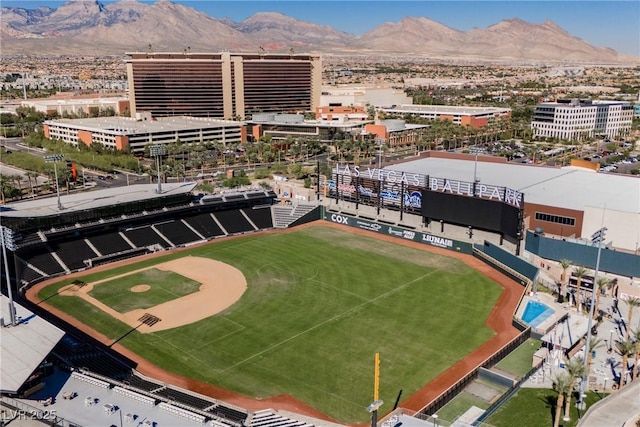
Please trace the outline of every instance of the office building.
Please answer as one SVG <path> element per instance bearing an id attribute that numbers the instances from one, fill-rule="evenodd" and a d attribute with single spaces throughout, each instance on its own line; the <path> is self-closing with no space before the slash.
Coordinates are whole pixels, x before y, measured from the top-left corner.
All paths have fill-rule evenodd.
<path id="1" fill-rule="evenodd" d="M 153 117 L 186 115 L 200 117 L 245 119 L 256 113 L 292 113 L 312 111 L 320 105 L 321 85 L 321 60 L 319 56 L 306 54 L 236 54 L 227 52 L 215 53 L 138 53 L 130 53 L 126 62 L 130 93 L 131 115 L 135 117 L 136 113 L 145 112 L 151 113 Z"/>
<path id="2" fill-rule="evenodd" d="M 138 119 L 118 117 L 103 117 L 80 119 L 62 119 L 45 121 L 43 126 L 44 134 L 47 138 L 59 139 L 75 146 L 82 144 L 89 146 L 98 144 L 108 148 L 142 154 L 146 145 L 169 144 L 179 141 L 185 144 L 211 142 L 216 142 L 225 145 L 231 143 L 237 144 L 246 140 L 246 129 L 244 123 L 236 121 L 179 116 L 171 117 L 160 117 L 155 119 L 142 115 L 146 119 Z"/>
<path id="3" fill-rule="evenodd" d="M 433 105 L 417 105 L 407 104 L 380 108 L 379 111 L 390 117 L 395 116 L 413 115 L 419 117 L 432 120 L 448 120 L 456 124 L 464 126 L 470 126 L 474 128 L 483 128 L 490 125 L 490 120 L 510 123 L 511 115 L 511 109 L 507 108 L 481 107 L 455 106 Z"/>
<path id="4" fill-rule="evenodd" d="M 536 137 L 558 138 L 568 140 L 577 140 L 595 137 L 603 137 L 616 138 L 627 135 L 631 129 L 633 114 L 633 105 L 627 102 L 615 101 L 605 101 L 574 99 L 561 99 L 554 102 L 546 102 L 536 105 L 531 126 Z"/>

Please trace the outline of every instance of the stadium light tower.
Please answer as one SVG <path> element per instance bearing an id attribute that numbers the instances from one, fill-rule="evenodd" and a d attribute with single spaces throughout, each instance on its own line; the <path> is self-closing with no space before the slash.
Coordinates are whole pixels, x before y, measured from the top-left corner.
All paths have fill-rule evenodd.
<path id="1" fill-rule="evenodd" d="M 157 173 L 158 177 L 157 194 L 161 194 L 162 191 L 161 186 L 161 176 L 160 169 L 161 163 L 160 158 L 166 154 L 166 147 L 163 145 L 154 145 L 149 147 L 150 151 L 150 156 L 155 157 L 156 161 Z"/>
<path id="2" fill-rule="evenodd" d="M 8 262 L 6 251 L 8 249 L 13 252 L 16 250 L 13 232 L 12 230 L 4 226 L 0 226 L 0 242 L 2 245 L 2 252 L 4 264 L 4 268 L 7 286 L 7 295 L 9 299 L 10 326 L 16 325 L 16 315 L 12 292 Z"/>
<path id="3" fill-rule="evenodd" d="M 64 156 L 61 154 L 56 154 L 52 155 L 44 156 L 44 161 L 47 163 L 53 163 L 54 167 L 54 171 L 57 197 L 58 210 L 62 210 L 64 209 L 61 203 L 58 181 L 57 167 L 56 163 L 64 160 Z"/>
<path id="4" fill-rule="evenodd" d="M 590 351 L 591 332 L 594 313 L 595 300 L 598 290 L 598 286 L 597 282 L 602 245 L 607 227 L 602 227 L 591 236 L 592 242 L 598 245 L 596 264 L 593 280 L 592 296 L 589 313 L 587 328 L 587 332 L 584 357 L 583 359 L 585 368 L 581 383 L 580 384 L 580 396 L 579 400 L 576 404 L 576 407 L 580 409 L 585 409 L 585 404 L 584 399 L 589 372 L 588 371 L 588 355 Z"/>

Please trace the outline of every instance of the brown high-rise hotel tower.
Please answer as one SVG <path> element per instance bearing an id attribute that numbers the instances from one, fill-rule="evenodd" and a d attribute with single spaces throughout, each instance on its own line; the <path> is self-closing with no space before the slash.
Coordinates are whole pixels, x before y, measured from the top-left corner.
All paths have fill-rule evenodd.
<path id="1" fill-rule="evenodd" d="M 319 56 L 306 54 L 248 54 L 223 52 L 219 53 L 137 53 L 128 53 L 127 66 L 131 113 L 134 118 L 136 113 L 149 112 L 154 116 L 184 115 L 217 118 L 250 118 L 253 113 L 264 112 L 291 112 L 312 111 L 320 104 L 321 86 L 321 60 Z"/>

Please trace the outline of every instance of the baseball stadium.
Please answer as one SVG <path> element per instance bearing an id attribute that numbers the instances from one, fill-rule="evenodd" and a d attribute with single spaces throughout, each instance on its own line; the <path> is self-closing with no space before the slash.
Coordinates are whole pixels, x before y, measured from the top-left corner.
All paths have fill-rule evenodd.
<path id="1" fill-rule="evenodd" d="M 532 328 L 515 315 L 536 280 L 539 268 L 517 256 L 525 233 L 524 193 L 504 187 L 469 184 L 468 191 L 445 191 L 450 182 L 432 177 L 388 172 L 361 176 L 338 166 L 314 202 L 283 204 L 274 190 L 255 189 L 194 196 L 195 183 L 165 184 L 160 193 L 152 183 L 62 196 L 62 211 L 45 198 L 2 206 L 3 233 L 9 261 L 3 265 L 4 277 L 13 277 L 17 311 L 2 304 L 3 324 L 11 320 L 16 345 L 28 344 L 15 326 L 30 323 L 26 335 L 41 333 L 29 318 L 42 318 L 52 330 L 48 348 L 40 348 L 32 358 L 3 354 L 3 377 L 18 366 L 22 367 L 1 392 L 23 403 L 28 398 L 44 401 L 47 394 L 72 415 L 57 420 L 59 425 L 94 425 L 93 405 L 99 402 L 108 416 L 117 409 L 127 422 L 144 421 L 151 425 L 275 426 L 364 425 L 379 411 L 380 418 L 399 411 L 425 420 L 532 336 Z M 487 238 L 481 243 L 431 230 L 432 223 L 472 230 Z M 54 370 L 64 379 L 53 397 L 45 377 Z"/>

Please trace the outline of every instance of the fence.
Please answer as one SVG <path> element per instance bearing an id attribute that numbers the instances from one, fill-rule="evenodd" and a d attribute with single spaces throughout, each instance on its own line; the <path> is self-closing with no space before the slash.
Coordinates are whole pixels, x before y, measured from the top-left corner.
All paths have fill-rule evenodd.
<path id="1" fill-rule="evenodd" d="M 542 359 L 521 378 L 514 383 L 513 386 L 485 410 L 485 412 L 472 424 L 475 426 L 479 426 L 494 413 L 517 392 L 523 383 L 528 380 L 531 375 L 537 371 L 544 362 L 544 359 Z"/>

